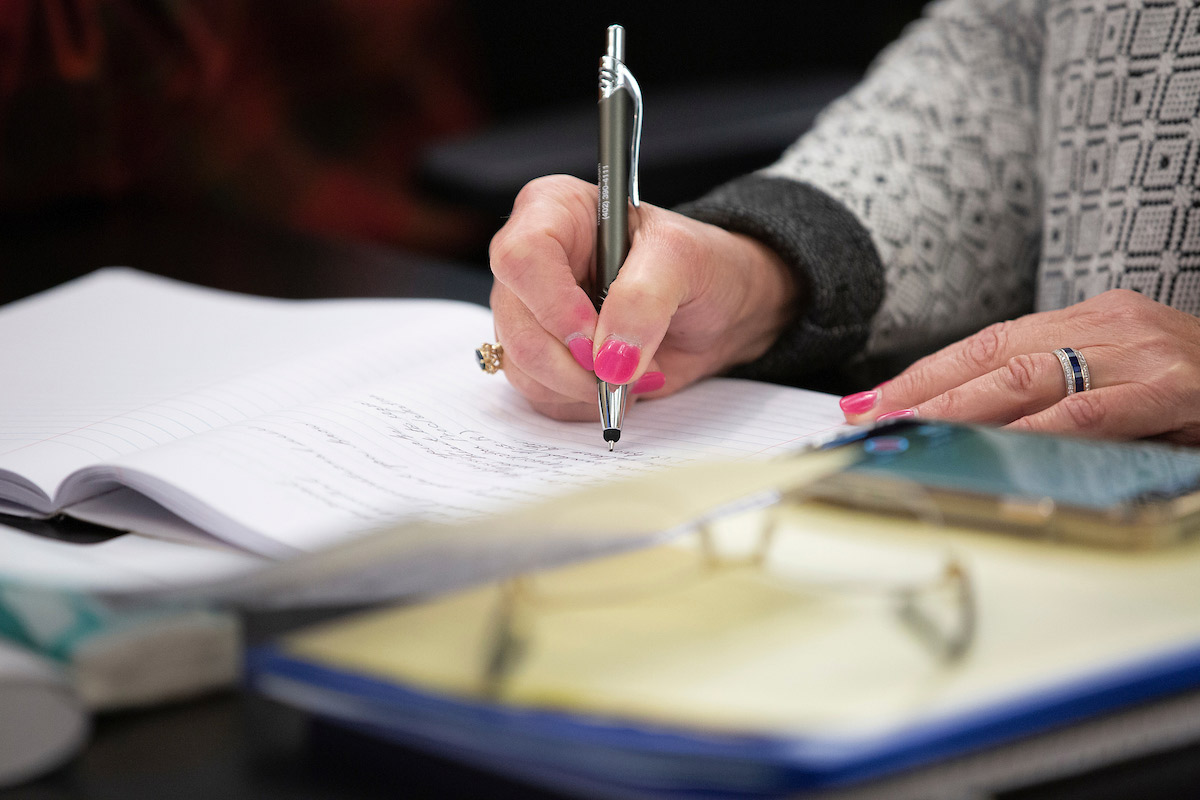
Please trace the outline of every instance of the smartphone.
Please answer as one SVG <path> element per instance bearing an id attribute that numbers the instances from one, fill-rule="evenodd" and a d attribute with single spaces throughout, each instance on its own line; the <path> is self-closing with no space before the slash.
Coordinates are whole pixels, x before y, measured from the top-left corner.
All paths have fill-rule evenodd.
<path id="1" fill-rule="evenodd" d="M 1112 442 L 1006 431 L 1001 429 L 948 423 L 902 420 L 849 435 L 828 445 L 851 453 L 848 465 L 808 488 L 820 500 L 865 509 L 936 519 L 942 522 L 1115 547 L 1144 548 L 1168 546 L 1200 532 L 1200 449 L 1149 442 Z"/>

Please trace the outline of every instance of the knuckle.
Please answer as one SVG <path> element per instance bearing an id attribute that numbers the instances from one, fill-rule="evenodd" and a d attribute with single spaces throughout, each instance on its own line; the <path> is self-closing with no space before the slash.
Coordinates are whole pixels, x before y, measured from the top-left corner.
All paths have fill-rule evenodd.
<path id="1" fill-rule="evenodd" d="M 1039 372 L 1037 361 L 1034 357 L 1028 354 L 1020 354 L 1010 358 L 998 372 L 998 377 L 1002 385 L 1013 393 L 1027 395 L 1033 392 L 1037 384 Z"/>
<path id="2" fill-rule="evenodd" d="M 1150 301 L 1145 296 L 1136 291 L 1125 288 L 1114 288 L 1105 291 L 1093 298 L 1093 303 L 1122 306 L 1139 306 Z"/>
<path id="3" fill-rule="evenodd" d="M 529 366 L 545 363 L 549 357 L 549 346 L 557 343 L 543 331 L 524 329 L 510 332 L 507 339 L 502 340 L 505 351 L 505 358 L 509 359 L 523 371 L 528 371 Z"/>
<path id="4" fill-rule="evenodd" d="M 696 236 L 673 218 L 664 216 L 657 216 L 644 228 L 644 235 L 666 262 L 680 264 L 692 264 L 700 262 L 704 256 L 703 246 Z"/>
<path id="5" fill-rule="evenodd" d="M 510 233 L 505 236 L 502 230 L 492 241 L 489 251 L 489 262 L 494 276 L 503 283 L 511 285 L 520 281 L 536 265 L 530 257 L 530 249 L 527 236 L 519 233 Z"/>
<path id="6" fill-rule="evenodd" d="M 1094 431 L 1102 426 L 1106 417 L 1106 409 L 1104 403 L 1096 394 L 1086 392 L 1073 394 L 1061 401 L 1063 409 L 1075 427 L 1084 431 Z"/>
<path id="7" fill-rule="evenodd" d="M 523 186 L 518 192 L 514 200 L 511 220 L 522 220 L 533 214 L 551 213 L 560 215 L 567 214 L 569 209 L 578 209 L 581 202 L 584 207 L 591 206 L 585 215 L 590 218 L 595 212 L 596 185 L 569 175 L 556 174 L 535 178 Z"/>
<path id="8" fill-rule="evenodd" d="M 912 398 L 922 399 L 929 395 L 924 389 L 925 383 L 922 378 L 924 372 L 921 361 L 918 361 L 905 372 L 897 376 L 888 383 L 883 393 L 890 403 L 903 403 Z"/>
<path id="9" fill-rule="evenodd" d="M 972 406 L 970 395 L 959 387 L 955 387 L 944 392 L 940 396 L 921 406 L 921 413 L 935 419 L 963 419 L 968 417 Z"/>
<path id="10" fill-rule="evenodd" d="M 564 182 L 567 176 L 561 175 L 548 175 L 532 179 L 519 190 L 514 201 L 514 209 L 546 195 L 555 195 L 562 191 Z"/>
<path id="11" fill-rule="evenodd" d="M 968 338 L 962 353 L 962 357 L 968 367 L 977 369 L 990 367 L 1005 349 L 1009 338 L 1010 323 L 1006 321 L 992 324 Z"/>
<path id="12" fill-rule="evenodd" d="M 630 297 L 635 297 L 641 307 L 657 308 L 668 305 L 668 294 L 658 279 L 649 275 L 629 273 L 626 280 L 621 287 L 622 292 Z"/>
<path id="13" fill-rule="evenodd" d="M 489 263 L 494 274 L 499 278 L 511 259 L 513 232 L 511 222 L 500 229 L 491 239 L 488 250 Z"/>
<path id="14" fill-rule="evenodd" d="M 1097 311 L 1103 314 L 1108 324 L 1141 324 L 1152 312 L 1154 302 L 1138 292 L 1128 289 L 1119 288 L 1108 290 L 1087 302 Z"/>
<path id="15" fill-rule="evenodd" d="M 1005 427 L 1006 429 L 1021 432 L 1032 432 L 1036 430 L 1028 415 L 1024 417 L 1021 417 L 1009 423 Z"/>

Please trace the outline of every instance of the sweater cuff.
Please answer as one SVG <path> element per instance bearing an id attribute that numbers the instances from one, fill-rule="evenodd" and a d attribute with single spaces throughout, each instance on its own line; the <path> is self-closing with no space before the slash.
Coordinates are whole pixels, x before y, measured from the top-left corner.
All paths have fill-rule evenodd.
<path id="1" fill-rule="evenodd" d="M 796 385 L 808 374 L 840 368 L 860 353 L 866 343 L 872 318 L 882 302 L 885 284 L 882 263 L 867 230 L 848 209 L 832 197 L 810 185 L 788 179 L 749 175 L 720 186 L 701 198 L 675 209 L 684 215 L 760 240 L 781 256 L 808 302 L 795 310 L 794 318 L 767 353 L 753 362 L 736 367 L 730 375 Z"/>

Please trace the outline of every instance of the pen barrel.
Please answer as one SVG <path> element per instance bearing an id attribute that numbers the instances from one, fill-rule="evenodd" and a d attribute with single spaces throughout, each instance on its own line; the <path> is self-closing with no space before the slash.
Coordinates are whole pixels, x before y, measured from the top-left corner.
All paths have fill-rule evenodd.
<path id="1" fill-rule="evenodd" d="M 631 173 L 634 102 L 627 90 L 619 90 L 599 99 L 597 237 L 597 258 L 592 301 L 599 309 L 629 250 L 629 205 Z"/>

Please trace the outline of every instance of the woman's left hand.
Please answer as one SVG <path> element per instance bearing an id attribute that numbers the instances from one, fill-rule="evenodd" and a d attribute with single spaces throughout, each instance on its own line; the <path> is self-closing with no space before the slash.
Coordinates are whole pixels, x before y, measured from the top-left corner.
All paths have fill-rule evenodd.
<path id="1" fill-rule="evenodd" d="M 1005 425 L 1012 429 L 1123 439 L 1154 436 L 1178 443 L 1200 445 L 1200 319 L 1127 290 L 1112 290 L 1062 310 L 1038 313 L 996 324 L 920 360 L 892 380 L 873 390 L 844 397 L 841 405 L 849 421 L 857 423 L 903 416 Z M 1071 346 L 1084 355 L 1090 372 L 1091 390 L 1067 395 L 1064 368 L 1053 350 Z"/>

